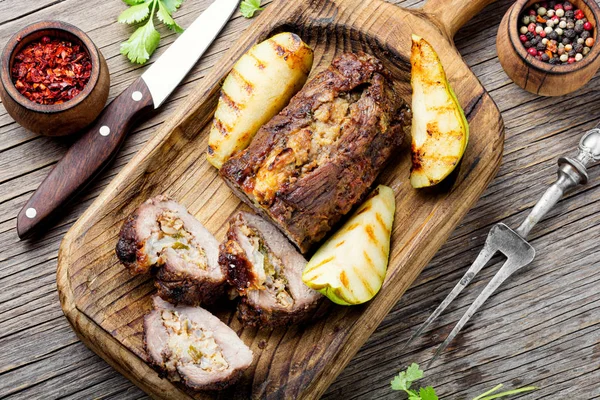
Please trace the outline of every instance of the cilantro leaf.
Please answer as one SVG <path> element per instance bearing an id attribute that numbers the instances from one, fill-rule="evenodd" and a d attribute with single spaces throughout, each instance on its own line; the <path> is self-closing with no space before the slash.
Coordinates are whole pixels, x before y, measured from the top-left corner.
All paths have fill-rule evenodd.
<path id="1" fill-rule="evenodd" d="M 391 386 L 392 390 L 398 391 L 402 391 L 402 390 L 406 391 L 408 388 L 406 384 L 406 373 L 403 371 L 396 376 L 394 378 L 391 382 Z"/>
<path id="2" fill-rule="evenodd" d="M 428 386 L 424 388 L 420 388 L 419 394 L 421 399 L 422 400 L 438 400 L 438 397 L 435 391 L 432 386 Z"/>
<path id="3" fill-rule="evenodd" d="M 242 15 L 246 18 L 252 18 L 257 11 L 263 10 L 263 8 L 261 8 L 261 0 L 243 0 L 240 6 L 240 11 Z"/>
<path id="4" fill-rule="evenodd" d="M 420 393 L 414 390 L 409 390 L 413 382 L 423 377 L 423 371 L 419 369 L 418 364 L 412 363 L 405 371 L 401 371 L 391 382 L 392 390 L 403 391 L 408 394 L 408 400 L 437 400 L 437 397 L 434 398 L 430 396 L 430 397 L 423 399 L 420 394 Z M 432 393 L 435 395 L 435 392 Z"/>
<path id="5" fill-rule="evenodd" d="M 147 23 L 137 29 L 127 41 L 121 44 L 120 53 L 128 57 L 132 62 L 142 64 L 146 62 L 158 46 L 160 39 L 160 34 L 154 27 L 152 18 L 150 18 Z"/>
<path id="6" fill-rule="evenodd" d="M 439 399 L 433 387 L 429 386 L 422 388 L 418 391 L 410 389 L 413 382 L 420 379 L 425 375 L 416 363 L 412 363 L 405 371 L 401 371 L 391 382 L 391 386 L 392 390 L 403 391 L 408 395 L 408 400 L 439 400 Z M 511 390 L 499 393 L 495 393 L 504 386 L 500 384 L 492 389 L 487 391 L 472 399 L 473 400 L 493 400 L 521 393 L 537 390 L 537 387 L 531 386 Z"/>
<path id="7" fill-rule="evenodd" d="M 171 14 L 177 10 L 181 5 L 183 1 L 184 0 L 160 0 L 168 11 Z"/>
<path id="8" fill-rule="evenodd" d="M 130 24 L 142 21 L 147 18 L 150 12 L 150 3 L 143 3 L 141 4 L 133 5 L 122 12 L 118 17 L 117 21 L 120 23 L 125 23 Z"/>
<path id="9" fill-rule="evenodd" d="M 170 29 L 178 33 L 182 33 L 183 29 L 175 22 L 163 1 L 159 0 L 158 4 L 159 6 L 157 13 L 157 18 L 161 21 Z"/>
<path id="10" fill-rule="evenodd" d="M 118 22 L 130 24 L 147 21 L 135 31 L 127 41 L 122 43 L 120 49 L 121 53 L 129 58 L 132 62 L 141 64 L 145 63 L 157 48 L 160 40 L 160 33 L 155 29 L 154 22 L 154 16 L 156 11 L 156 17 L 170 29 L 178 33 L 182 33 L 183 29 L 176 23 L 171 14 L 181 6 L 183 0 L 122 0 L 131 7 L 121 13 L 118 18 Z"/>
<path id="11" fill-rule="evenodd" d="M 406 377 L 408 381 L 409 381 L 408 386 L 414 381 L 421 379 L 424 375 L 423 371 L 419 369 L 419 365 L 415 363 L 413 363 L 407 368 L 406 373 Z"/>

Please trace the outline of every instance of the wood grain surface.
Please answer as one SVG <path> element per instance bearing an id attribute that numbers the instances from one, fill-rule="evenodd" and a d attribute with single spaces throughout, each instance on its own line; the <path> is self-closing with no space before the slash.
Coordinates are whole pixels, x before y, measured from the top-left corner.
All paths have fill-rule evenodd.
<path id="1" fill-rule="evenodd" d="M 60 246 L 57 282 L 63 310 L 80 338 L 103 358 L 150 395 L 161 399 L 188 398 L 178 386 L 162 379 L 143 361 L 147 358 L 143 343 L 143 316 L 149 311 L 154 290 L 150 276 L 133 277 L 118 262 L 114 249 L 119 231 L 126 217 L 142 202 L 161 193 L 182 202 L 221 242 L 224 238 L 228 219 L 244 205 L 229 189 L 206 159 L 208 134 L 223 80 L 235 62 L 253 45 L 282 30 L 295 32 L 315 50 L 315 61 L 311 74 L 315 75 L 328 67 L 336 56 L 348 51 L 365 51 L 378 57 L 392 73 L 397 93 L 411 103 L 410 68 L 411 33 L 415 32 L 426 38 L 436 49 L 470 124 L 470 142 L 456 174 L 444 184 L 425 191 L 414 190 L 409 183 L 410 159 L 408 143 L 394 155 L 377 182 L 393 187 L 396 198 L 396 211 L 387 276 L 382 288 L 373 300 L 359 307 L 331 306 L 303 326 L 266 330 L 243 328 L 231 311 L 220 315 L 254 352 L 254 362 L 236 385 L 217 394 L 187 393 L 195 398 L 250 399 L 318 399 L 379 324 L 479 197 L 499 168 L 503 148 L 504 128 L 498 109 L 447 38 L 445 26 L 435 24 L 427 14 L 411 12 L 379 0 L 316 0 L 309 3 L 274 1 L 253 26 L 251 34 L 236 43 L 168 122 L 134 158 L 68 232 Z M 473 14 L 491 0 L 452 0 L 452 4 L 431 0 L 434 6 L 445 4 L 456 8 L 470 3 L 463 11 Z M 388 30 L 388 26 L 409 26 L 403 33 Z M 224 309 L 231 310 L 231 305 L 220 304 Z"/>
<path id="2" fill-rule="evenodd" d="M 582 132 L 600 119 L 599 77 L 595 77 L 587 86 L 572 95 L 555 98 L 541 98 L 521 90 L 506 77 L 496 58 L 494 42 L 499 22 L 511 3 L 503 0 L 487 9 L 455 35 L 460 53 L 500 107 L 506 126 L 505 154 L 499 174 L 440 251 L 325 394 L 326 399 L 404 398 L 388 389 L 392 375 L 412 361 L 425 363 L 498 266 L 489 266 L 428 333 L 408 349 L 401 348 L 411 332 L 434 309 L 474 259 L 491 224 L 503 220 L 516 227 L 555 176 L 557 156 L 574 150 Z M 533 233 L 531 241 L 539 255 L 530 267 L 507 282 L 471 321 L 448 352 L 429 370 L 423 384 L 434 384 L 444 399 L 468 399 L 498 383 L 511 385 L 536 384 L 543 389 L 522 399 L 600 398 L 600 371 L 596 363 L 600 348 L 598 309 L 600 302 L 598 235 L 599 167 L 593 167 L 589 184 L 569 195 Z M 19 241 L 14 226 L 17 212 L 68 147 L 69 141 L 39 137 L 17 126 L 0 106 L 0 235 L 2 243 L 0 257 L 0 398 L 139 399 L 147 396 L 78 341 L 60 310 L 55 279 L 57 248 L 65 232 L 121 168 L 190 93 L 235 39 L 243 37 L 250 22 L 236 15 L 215 44 L 161 111 L 135 129 L 114 163 L 45 236 L 35 241 Z M 9 0 L 0 3 L 0 37 L 4 42 L 19 27 L 43 18 L 59 18 L 85 29 L 107 58 L 112 74 L 111 98 L 115 97 L 137 78 L 145 68 L 131 65 L 118 53 L 118 46 L 133 30 L 115 23 L 116 14 L 125 7 L 118 0 L 110 0 L 92 5 L 74 0 L 25 2 Z M 187 0 L 176 18 L 185 27 L 209 4 L 208 0 Z M 163 39 L 158 55 L 175 37 L 162 28 Z M 394 1 L 405 7 L 422 7 L 421 1 Z"/>

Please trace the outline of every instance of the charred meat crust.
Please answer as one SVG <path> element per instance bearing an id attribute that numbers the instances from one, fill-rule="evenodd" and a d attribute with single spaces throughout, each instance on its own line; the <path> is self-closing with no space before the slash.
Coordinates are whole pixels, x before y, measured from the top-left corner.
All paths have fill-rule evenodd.
<path id="1" fill-rule="evenodd" d="M 230 229 L 227 234 L 226 240 L 222 243 L 220 247 L 219 262 L 222 268 L 226 270 L 227 281 L 229 285 L 233 287 L 240 292 L 244 292 L 247 288 L 250 282 L 254 282 L 256 280 L 256 276 L 252 271 L 252 267 L 244 252 L 237 243 L 235 233 Z"/>
<path id="2" fill-rule="evenodd" d="M 262 308 L 250 302 L 247 297 L 243 297 L 238 304 L 237 313 L 238 318 L 244 325 L 249 327 L 272 328 L 283 326 L 287 326 L 302 323 L 308 320 L 312 316 L 312 312 L 315 311 L 321 302 L 321 299 L 296 309 L 292 312 Z"/>
<path id="3" fill-rule="evenodd" d="M 138 240 L 135 228 L 135 226 L 137 219 L 137 215 L 135 212 L 127 218 L 120 232 L 119 239 L 116 248 L 116 254 L 121 263 L 133 273 L 135 274 L 147 272 L 146 268 L 139 268 L 138 259 L 138 250 L 144 246 Z"/>
<path id="4" fill-rule="evenodd" d="M 218 263 L 218 242 L 184 207 L 165 196 L 156 196 L 143 203 L 127 218 L 121 230 L 116 248 L 117 257 L 132 274 L 140 274 L 152 271 L 156 278 L 155 285 L 161 297 L 176 304 L 182 303 L 191 305 L 212 304 L 225 293 L 226 275 Z M 169 241 L 161 243 L 166 237 Z"/>
<path id="5" fill-rule="evenodd" d="M 313 79 L 295 96 L 283 111 L 260 129 L 250 146 L 227 161 L 219 172 L 226 182 L 241 199 L 269 219 L 304 253 L 323 238 L 332 227 L 364 197 L 389 158 L 400 145 L 410 124 L 410 113 L 407 106 L 394 92 L 389 74 L 380 61 L 363 53 L 347 53 L 334 60 L 331 66 Z"/>
<path id="6" fill-rule="evenodd" d="M 157 289 L 157 294 L 162 298 L 176 304 L 196 305 L 201 304 L 205 306 L 213 305 L 225 294 L 226 286 L 223 280 L 217 280 L 203 279 L 205 280 L 192 279 L 188 277 L 170 273 L 166 268 L 157 269 L 155 285 Z"/>

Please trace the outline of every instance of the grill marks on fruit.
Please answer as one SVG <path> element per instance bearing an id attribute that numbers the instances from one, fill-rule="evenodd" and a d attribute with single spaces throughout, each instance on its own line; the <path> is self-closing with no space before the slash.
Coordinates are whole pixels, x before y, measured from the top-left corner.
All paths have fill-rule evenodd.
<path id="1" fill-rule="evenodd" d="M 256 61 L 258 68 L 262 70 L 266 68 L 267 67 L 267 63 L 264 61 L 260 59 L 251 51 L 250 50 L 247 54 L 248 56 Z"/>
<path id="2" fill-rule="evenodd" d="M 220 98 L 229 108 L 237 114 L 238 114 L 241 109 L 241 105 L 234 101 L 225 91 L 221 91 Z M 222 123 L 220 120 L 218 121 Z"/>
<path id="3" fill-rule="evenodd" d="M 161 317 L 162 324 L 169 334 L 168 343 L 162 354 L 165 368 L 169 371 L 175 372 L 180 367 L 190 364 L 200 368 L 204 371 L 209 373 L 225 371 L 229 368 L 229 364 L 225 359 L 221 348 L 216 342 L 212 332 L 202 329 L 194 322 L 187 318 L 180 316 L 178 312 L 171 310 L 161 310 Z"/>
<path id="4" fill-rule="evenodd" d="M 244 89 L 248 94 L 252 94 L 254 90 L 254 85 L 245 78 L 237 69 L 233 68 L 231 72 L 232 77 L 237 80 L 240 84 L 240 87 L 244 88 Z"/>

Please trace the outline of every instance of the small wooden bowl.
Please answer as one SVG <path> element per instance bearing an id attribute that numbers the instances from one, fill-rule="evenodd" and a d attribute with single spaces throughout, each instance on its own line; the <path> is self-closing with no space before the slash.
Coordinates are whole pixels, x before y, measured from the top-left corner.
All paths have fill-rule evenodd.
<path id="1" fill-rule="evenodd" d="M 496 43 L 498 56 L 501 64 L 506 73 L 517 85 L 530 92 L 545 96 L 558 96 L 573 92 L 586 84 L 594 75 L 600 67 L 600 43 L 595 43 L 590 52 L 581 61 L 565 65 L 553 65 L 539 60 L 529 54 L 519 39 L 519 22 L 522 12 L 528 7 L 539 1 L 535 0 L 517 0 L 506 13 L 500 25 Z M 573 5 L 583 11 L 587 19 L 593 26 L 593 37 L 596 42 L 598 38 L 598 24 L 600 13 L 600 9 L 594 0 L 569 0 Z"/>
<path id="2" fill-rule="evenodd" d="M 31 131 L 48 136 L 62 136 L 76 133 L 96 119 L 104 107 L 109 93 L 110 81 L 108 67 L 104 58 L 88 36 L 77 27 L 60 21 L 44 21 L 27 26 L 13 36 L 6 45 L 2 53 L 0 71 L 0 97 L 7 111 L 15 121 Z M 17 90 L 12 80 L 11 71 L 15 56 L 24 46 L 44 36 L 60 38 L 82 45 L 89 55 L 92 66 L 91 76 L 83 91 L 70 100 L 61 104 L 47 105 L 39 104 L 28 99 Z"/>

